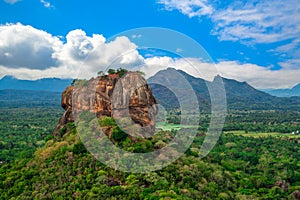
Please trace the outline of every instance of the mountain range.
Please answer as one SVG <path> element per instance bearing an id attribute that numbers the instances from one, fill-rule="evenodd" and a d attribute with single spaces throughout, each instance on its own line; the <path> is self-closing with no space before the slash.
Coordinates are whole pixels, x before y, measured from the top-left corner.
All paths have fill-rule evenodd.
<path id="1" fill-rule="evenodd" d="M 195 93 L 198 99 L 200 105 L 200 109 L 205 110 L 210 107 L 210 97 L 208 87 L 216 83 L 217 78 L 221 78 L 224 84 L 225 91 L 226 95 L 227 104 L 229 109 L 244 110 L 256 109 L 260 110 L 279 109 L 300 109 L 300 97 L 279 97 L 273 96 L 265 92 L 256 89 L 250 85 L 246 82 L 241 82 L 234 80 L 221 77 L 217 77 L 212 81 L 206 81 L 200 78 L 193 77 L 185 72 L 180 70 L 176 70 L 172 68 L 167 68 L 169 69 L 159 71 L 157 74 L 149 78 L 149 82 L 154 82 L 158 79 L 162 77 L 166 80 L 163 81 L 173 81 L 170 85 L 178 85 L 178 79 L 171 79 L 179 73 L 189 82 Z M 175 95 L 169 90 L 163 86 L 156 84 L 150 84 L 154 95 L 158 100 L 158 102 L 166 108 L 170 108 L 179 107 L 179 103 Z"/>
<path id="2" fill-rule="evenodd" d="M 51 78 L 47 78 L 35 80 L 20 80 L 15 78 L 11 76 L 4 76 L 0 81 L 0 90 L 8 90 L 6 89 L 13 90 L 27 90 L 40 91 L 61 92 L 69 85 L 71 84 L 72 80 L 73 79 L 67 79 Z"/>
<path id="3" fill-rule="evenodd" d="M 227 104 L 229 109 L 244 110 L 249 110 L 253 109 L 262 110 L 275 109 L 273 110 L 284 109 L 300 109 L 300 97 L 279 97 L 273 96 L 263 91 L 257 90 L 246 82 L 241 82 L 217 76 L 212 82 L 203 79 L 194 77 L 185 72 L 180 70 L 176 70 L 172 68 L 167 68 L 169 69 L 159 71 L 158 73 L 148 79 L 154 95 L 160 104 L 166 108 L 175 108 L 179 107 L 179 103 L 174 93 L 170 90 L 162 85 L 150 83 L 162 78 L 168 81 L 172 81 L 168 84 L 174 85 L 180 92 L 181 83 L 173 77 L 180 73 L 188 82 L 194 91 L 199 103 L 201 110 L 209 110 L 211 102 L 208 87 L 215 83 L 217 78 L 221 78 L 224 84 L 226 95 Z M 26 100 L 25 96 L 37 96 L 25 90 L 56 92 L 55 99 L 56 99 L 60 96 L 57 92 L 61 92 L 73 81 L 70 79 L 65 79 L 49 78 L 33 81 L 23 80 L 19 80 L 13 77 L 7 76 L 0 80 L 0 90 L 9 89 L 12 90 L 2 91 L 0 97 L 2 100 L 4 97 L 7 103 L 8 101 L 7 93 L 12 101 L 16 98 L 15 95 L 17 95 L 18 99 L 22 100 L 22 95 Z M 299 90 L 300 86 L 296 86 L 293 90 Z M 47 94 L 39 93 L 48 96 L 52 94 L 47 93 Z M 20 90 L 24 90 L 22 94 Z"/>
<path id="4" fill-rule="evenodd" d="M 281 89 L 267 90 L 263 90 L 266 92 L 274 96 L 283 97 L 289 97 L 296 96 L 300 96 L 300 82 L 299 84 L 290 89 Z"/>

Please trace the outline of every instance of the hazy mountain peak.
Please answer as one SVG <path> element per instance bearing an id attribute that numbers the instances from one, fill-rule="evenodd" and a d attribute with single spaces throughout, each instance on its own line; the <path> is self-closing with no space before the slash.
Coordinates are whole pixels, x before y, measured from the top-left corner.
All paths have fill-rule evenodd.
<path id="1" fill-rule="evenodd" d="M 48 78 L 41 79 L 35 80 L 20 80 L 12 76 L 4 76 L 0 81 L 0 90 L 10 89 L 15 90 L 26 90 L 43 91 L 62 92 L 65 88 L 66 86 L 70 85 L 70 84 L 72 80 L 70 79 Z"/>
<path id="2" fill-rule="evenodd" d="M 289 89 L 277 89 L 271 90 L 273 89 L 267 90 L 263 90 L 266 92 L 272 95 L 280 97 L 285 97 L 300 96 L 300 83 L 298 84 L 293 87 Z"/>
<path id="3" fill-rule="evenodd" d="M 300 83 L 296 85 L 291 89 L 294 90 L 300 90 Z"/>

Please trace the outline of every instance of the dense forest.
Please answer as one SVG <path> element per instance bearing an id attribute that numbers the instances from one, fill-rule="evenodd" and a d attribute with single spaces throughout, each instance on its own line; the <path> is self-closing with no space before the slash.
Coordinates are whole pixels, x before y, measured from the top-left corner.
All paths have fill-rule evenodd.
<path id="1" fill-rule="evenodd" d="M 99 162 L 88 152 L 77 134 L 74 124 L 67 125 L 67 133 L 61 138 L 55 138 L 49 139 L 44 147 L 38 149 L 31 158 L 17 160 L 0 166 L 0 189 L 1 199 L 8 199 L 14 197 L 21 199 L 120 199 L 299 199 L 300 192 L 300 146 L 297 140 L 280 139 L 273 137 L 257 138 L 238 136 L 231 134 L 222 135 L 217 144 L 207 157 L 200 159 L 198 150 L 205 136 L 200 131 L 188 151 L 175 162 L 159 171 L 143 174 L 134 174 L 117 171 Z M 112 138 L 120 147 L 135 152 L 143 152 L 164 146 L 168 141 L 169 136 L 175 135 L 177 131 L 163 131 L 146 141 L 128 142 L 127 137 L 114 137 L 122 134 L 122 130 L 117 128 L 112 119 L 107 118 L 98 122 L 103 126 L 110 126 L 114 131 Z"/>
<path id="2" fill-rule="evenodd" d="M 197 129 L 197 134 L 192 144 L 184 154 L 174 162 L 160 170 L 149 173 L 132 173 L 118 171 L 107 166 L 95 159 L 93 155 L 87 150 L 77 132 L 79 127 L 72 123 L 67 124 L 65 134 L 61 137 L 52 137 L 52 131 L 63 112 L 59 104 L 60 95 L 56 93 L 42 92 L 38 95 L 27 91 L 18 93 L 14 91 L 2 91 L 0 112 L 0 199 L 7 199 L 300 199 L 300 135 L 295 134 L 300 130 L 299 110 L 229 110 L 226 119 L 223 132 L 216 145 L 210 153 L 204 158 L 200 159 L 199 150 L 205 137 L 210 121 L 210 112 L 201 112 L 200 117 L 200 123 Z M 174 138 L 180 128 L 181 111 L 175 109 L 169 109 L 165 119 L 158 119 L 164 126 L 157 129 L 156 134 L 148 139 L 131 140 L 129 136 L 119 128 L 113 118 L 106 117 L 100 119 L 95 123 L 109 130 L 109 139 L 120 148 L 130 152 L 140 153 L 151 152 L 164 147 Z"/>
<path id="3" fill-rule="evenodd" d="M 58 120 L 62 113 L 62 109 L 58 107 L 32 108 L 0 108 L 0 161 L 4 162 L 8 162 L 17 158 L 26 158 L 31 157 L 37 147 L 41 147 L 45 144 L 45 140 L 50 137 L 53 130 Z"/>
<path id="4" fill-rule="evenodd" d="M 260 111 L 254 110 L 229 110 L 226 119 L 223 129 L 223 131 L 240 131 L 261 133 L 268 133 L 272 132 L 285 133 L 291 133 L 300 130 L 300 117 L 299 119 L 300 112 L 298 111 L 267 110 Z M 168 111 L 166 121 L 169 124 L 180 124 L 181 119 L 181 115 L 180 110 L 176 109 Z M 210 121 L 210 113 L 203 113 L 198 117 L 200 117 L 199 130 L 207 131 L 208 126 Z"/>
<path id="5" fill-rule="evenodd" d="M 61 94 L 57 92 L 36 91 L 16 90 L 0 90 L 0 161 L 5 163 L 13 160 L 17 158 L 27 158 L 32 156 L 37 147 L 42 147 L 47 139 L 47 138 L 51 137 L 51 134 L 59 118 L 62 114 L 64 110 L 60 107 L 60 103 Z"/>

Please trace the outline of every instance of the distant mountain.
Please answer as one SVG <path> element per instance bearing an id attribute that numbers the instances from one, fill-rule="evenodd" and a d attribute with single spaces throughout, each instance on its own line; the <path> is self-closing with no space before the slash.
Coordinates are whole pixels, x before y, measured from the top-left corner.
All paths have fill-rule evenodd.
<path id="1" fill-rule="evenodd" d="M 262 91 L 256 89 L 251 86 L 245 82 L 237 82 L 239 81 L 218 77 L 222 78 L 224 85 L 226 93 L 228 108 L 237 110 L 254 109 L 266 110 L 271 109 L 300 109 L 300 97 L 284 98 L 276 97 Z M 200 109 L 205 110 L 209 109 L 210 101 L 210 97 L 208 89 L 208 85 L 214 84 L 215 80 L 211 82 L 203 80 L 204 79 L 194 77 L 181 70 L 176 70 L 172 68 L 167 68 L 169 69 L 159 71 L 158 73 L 148 79 L 149 82 L 154 82 L 160 80 L 161 82 L 166 81 L 173 81 L 171 84 L 177 87 L 180 87 L 180 82 L 176 79 L 172 79 L 178 72 L 188 81 L 195 92 L 198 99 L 200 105 Z M 166 108 L 171 108 L 180 107 L 176 97 L 173 92 L 162 86 L 157 84 L 150 84 L 154 95 L 158 100 L 158 102 Z"/>
<path id="2" fill-rule="evenodd" d="M 42 91 L 61 92 L 73 81 L 70 79 L 65 79 L 51 78 L 47 78 L 36 80 L 20 80 L 15 78 L 11 76 L 4 76 L 0 81 L 0 90 L 4 90 L 8 89 L 15 90 L 27 90 Z"/>
<path id="3" fill-rule="evenodd" d="M 283 89 L 267 90 L 262 90 L 274 96 L 282 97 L 286 97 L 299 96 L 300 98 L 300 82 L 299 84 L 290 89 Z"/>

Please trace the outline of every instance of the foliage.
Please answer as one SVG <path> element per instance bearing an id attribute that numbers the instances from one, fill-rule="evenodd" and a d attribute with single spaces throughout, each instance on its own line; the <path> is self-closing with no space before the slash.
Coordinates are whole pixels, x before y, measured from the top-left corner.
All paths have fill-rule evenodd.
<path id="1" fill-rule="evenodd" d="M 84 79 L 74 79 L 71 84 L 71 86 L 73 86 L 77 88 L 78 88 L 82 87 L 87 86 L 88 82 L 88 80 Z"/>
<path id="2" fill-rule="evenodd" d="M 161 170 L 145 174 L 133 174 L 116 171 L 102 164 L 86 151 L 85 147 L 78 137 L 74 126 L 68 126 L 68 131 L 61 139 L 49 140 L 44 148 L 39 149 L 32 159 L 17 160 L 8 164 L 0 165 L 0 199 L 7 199 L 15 197 L 21 199 L 41 199 L 45 198 L 56 199 L 91 199 L 95 198 L 106 199 L 205 199 L 283 199 L 291 196 L 294 191 L 299 190 L 300 178 L 300 165 L 299 161 L 300 147 L 295 141 L 283 140 L 274 137 L 262 138 L 245 137 L 228 134 L 221 136 L 216 146 L 206 158 L 200 159 L 194 149 L 199 149 L 205 136 L 197 135 L 189 151 L 175 162 Z M 134 142 L 130 142 L 126 139 L 121 141 L 120 148 L 131 148 L 136 152 L 144 152 L 148 149 L 153 150 L 153 142 L 156 148 L 161 148 L 169 142 L 173 133 L 166 131 L 159 131 L 154 138 L 147 140 L 141 140 Z M 104 126 L 116 127 L 110 118 L 106 118 L 99 122 Z M 121 133 L 121 129 L 113 128 L 115 134 Z M 278 186 L 280 182 L 284 183 L 286 187 Z"/>
<path id="3" fill-rule="evenodd" d="M 56 108 L 47 107 L 43 108 L 9 108 L 0 108 L 0 161 L 5 162 L 9 162 L 17 158 L 27 158 L 31 157 L 37 147 L 42 147 L 44 143 L 52 138 L 51 133 L 52 135 L 53 128 L 57 124 L 58 120 L 62 113 L 62 109 L 58 107 Z"/>
<path id="4" fill-rule="evenodd" d="M 117 126 L 116 122 L 112 117 L 104 116 L 100 119 L 99 120 L 99 124 L 101 127 L 108 126 Z"/>
<path id="5" fill-rule="evenodd" d="M 246 111 L 248 110 L 242 111 L 230 110 L 226 118 L 225 124 L 223 130 L 227 132 L 234 131 L 241 131 L 259 133 L 271 133 L 275 132 L 282 133 L 291 133 L 296 131 L 300 131 L 300 121 L 299 117 L 300 113 L 299 111 L 276 111 L 272 110 L 258 111 L 254 110 Z M 166 120 L 169 124 L 180 124 L 181 120 L 181 112 L 177 109 L 169 110 Z M 198 129 L 201 130 L 206 131 L 208 127 L 210 120 L 210 114 L 203 113 L 199 116 L 200 118 L 200 123 Z"/>
<path id="6" fill-rule="evenodd" d="M 144 76 L 145 76 L 145 73 L 143 71 L 137 70 L 136 72 L 141 75 Z"/>
<path id="7" fill-rule="evenodd" d="M 118 68 L 116 72 L 118 74 L 119 74 L 120 77 L 122 77 L 129 71 L 127 70 L 122 68 Z"/>
<path id="8" fill-rule="evenodd" d="M 100 71 L 96 74 L 99 76 L 104 76 L 106 74 L 102 71 Z"/>
<path id="9" fill-rule="evenodd" d="M 114 69 L 109 69 L 108 72 L 108 74 L 116 74 L 116 70 Z"/>
<path id="10" fill-rule="evenodd" d="M 107 73 L 110 74 L 117 74 L 121 77 L 123 77 L 128 71 L 127 69 L 121 68 L 116 69 L 118 70 L 113 69 L 109 69 Z M 134 71 L 143 76 L 145 76 L 145 73 L 141 71 L 137 70 L 138 71 Z M 97 75 L 102 76 L 106 74 L 102 72 L 104 71 L 101 71 L 97 73 L 99 74 Z"/>
<path id="11" fill-rule="evenodd" d="M 119 68 L 117 70 L 113 69 L 110 69 L 108 70 L 108 74 L 117 74 L 121 77 L 125 75 L 128 71 L 127 69 Z"/>

